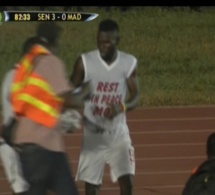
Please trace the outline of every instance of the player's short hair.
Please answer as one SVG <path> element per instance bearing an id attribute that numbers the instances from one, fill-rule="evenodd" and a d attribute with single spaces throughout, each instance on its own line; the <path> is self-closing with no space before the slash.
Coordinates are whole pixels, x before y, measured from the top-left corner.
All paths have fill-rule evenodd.
<path id="1" fill-rule="evenodd" d="M 119 31 L 119 27 L 117 22 L 111 19 L 104 19 L 106 20 L 102 20 L 99 24 L 99 26 L 98 30 L 101 31 L 106 32 L 113 31 L 117 30 L 115 31 Z"/>
<path id="2" fill-rule="evenodd" d="M 36 37 L 31 37 L 26 40 L 23 45 L 22 50 L 22 54 L 24 54 L 28 52 L 33 45 L 37 44 L 41 44 L 44 42 L 39 38 L 41 37 L 34 36 Z"/>
<path id="3" fill-rule="evenodd" d="M 213 134 L 210 134 L 207 140 L 207 147 L 206 145 L 207 149 L 207 153 L 208 157 L 213 157 L 211 156 L 215 157 L 215 133 L 211 133 Z"/>

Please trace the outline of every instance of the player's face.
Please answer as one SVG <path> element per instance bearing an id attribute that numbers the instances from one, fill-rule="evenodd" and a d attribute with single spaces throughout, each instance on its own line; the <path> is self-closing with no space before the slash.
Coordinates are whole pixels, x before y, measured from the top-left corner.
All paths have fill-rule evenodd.
<path id="1" fill-rule="evenodd" d="M 99 31 L 97 37 L 97 45 L 100 52 L 101 57 L 105 60 L 110 60 L 113 56 L 116 50 L 116 46 L 117 46 L 119 39 L 119 33 L 117 31 L 107 32 L 103 32 Z"/>

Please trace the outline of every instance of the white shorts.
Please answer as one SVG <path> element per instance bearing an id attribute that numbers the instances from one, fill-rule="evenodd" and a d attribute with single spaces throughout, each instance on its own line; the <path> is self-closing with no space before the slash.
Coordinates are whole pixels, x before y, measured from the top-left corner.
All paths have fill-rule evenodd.
<path id="1" fill-rule="evenodd" d="M 20 163 L 18 154 L 17 154 L 15 150 L 7 144 L 5 143 L 4 143 L 0 145 L 0 156 L 2 164 L 4 168 L 5 173 L 9 183 L 10 183 L 12 189 L 15 193 L 19 193 L 27 191 L 29 187 L 28 183 L 27 183 L 23 177 Z"/>
<path id="2" fill-rule="evenodd" d="M 97 185 L 102 184 L 102 181 L 104 172 L 105 164 L 107 164 L 110 166 L 112 182 L 116 182 L 119 177 L 127 174 L 131 174 L 134 175 L 135 173 L 135 165 L 134 148 L 131 144 L 130 142 L 126 142 L 119 144 L 112 147 L 112 146 L 108 149 L 91 150 L 83 148 L 82 149 L 79 160 L 78 170 L 77 171 L 76 180 L 81 180 L 93 184 Z"/>

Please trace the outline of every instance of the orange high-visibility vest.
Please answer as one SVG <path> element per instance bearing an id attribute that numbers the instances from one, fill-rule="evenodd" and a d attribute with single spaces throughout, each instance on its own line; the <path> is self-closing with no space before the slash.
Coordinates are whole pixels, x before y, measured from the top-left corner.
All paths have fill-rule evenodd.
<path id="1" fill-rule="evenodd" d="M 40 124 L 51 128 L 55 126 L 58 120 L 61 109 L 62 108 L 63 100 L 54 94 L 54 92 L 51 86 L 45 79 L 40 76 L 35 72 L 33 67 L 34 63 L 33 64 L 34 59 L 40 55 L 47 55 L 51 53 L 46 49 L 40 45 L 35 45 L 21 60 L 18 67 L 16 72 L 14 78 L 12 85 L 11 99 L 14 110 L 17 116 L 24 116 Z"/>

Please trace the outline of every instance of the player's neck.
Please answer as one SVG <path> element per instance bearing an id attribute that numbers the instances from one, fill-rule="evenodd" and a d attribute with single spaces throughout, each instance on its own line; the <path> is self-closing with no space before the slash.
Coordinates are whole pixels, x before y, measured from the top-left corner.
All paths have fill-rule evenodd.
<path id="1" fill-rule="evenodd" d="M 106 58 L 103 58 L 103 60 L 108 64 L 106 65 L 110 65 L 116 60 L 117 56 L 117 50 L 115 50 L 113 54 L 113 55 L 110 56 Z"/>

